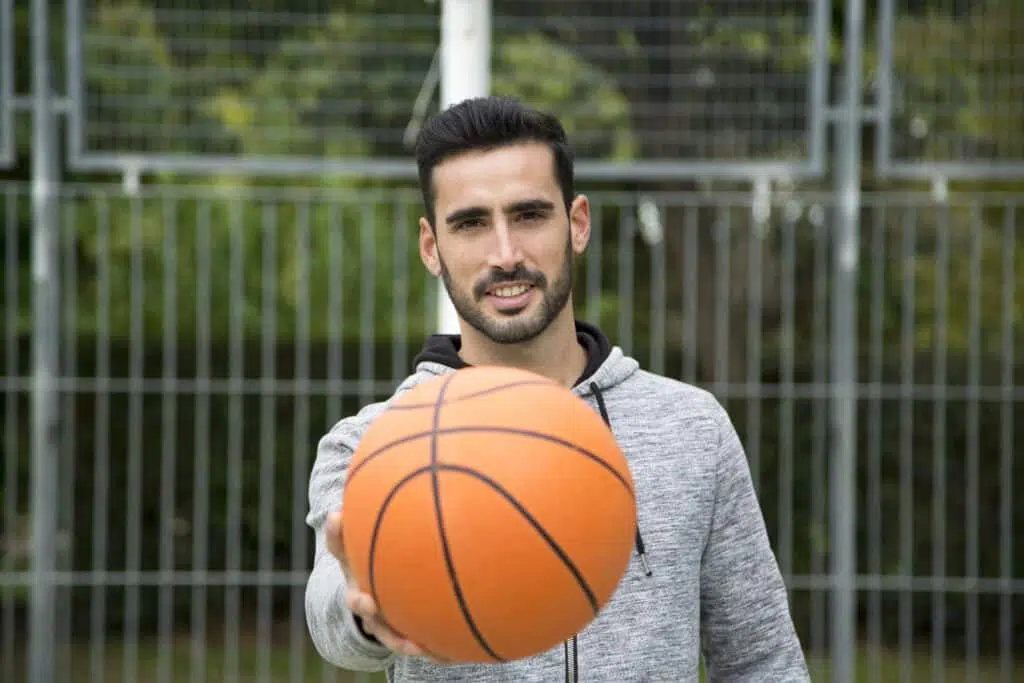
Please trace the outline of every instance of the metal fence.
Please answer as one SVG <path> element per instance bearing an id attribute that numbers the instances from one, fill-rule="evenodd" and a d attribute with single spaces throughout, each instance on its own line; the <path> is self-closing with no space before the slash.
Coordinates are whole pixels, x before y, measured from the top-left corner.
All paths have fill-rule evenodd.
<path id="1" fill-rule="evenodd" d="M 419 263 L 413 229 L 420 210 L 405 142 L 432 105 L 437 7 L 408 0 L 378 1 L 374 12 L 313 3 L 303 13 L 266 0 L 254 11 L 198 9 L 186 2 L 67 2 L 62 15 L 45 2 L 0 0 L 0 164 L 14 170 L 0 185 L 0 462 L 0 660 L 17 681 L 350 681 L 316 657 L 306 635 L 302 598 L 313 542 L 304 524 L 307 479 L 317 439 L 339 417 L 390 393 L 435 320 L 434 285 Z M 1024 420 L 1024 195 L 1005 189 L 1024 174 L 1024 125 L 1014 88 L 1024 70 L 1018 35 L 1024 12 L 1015 2 L 935 3 L 783 0 L 707 3 L 648 0 L 627 5 L 598 0 L 495 2 L 495 88 L 549 105 L 569 121 L 580 143 L 582 184 L 594 203 L 594 242 L 578 268 L 577 309 L 652 370 L 708 387 L 728 406 L 743 439 L 816 680 L 935 680 L 1012 681 L 1024 671 L 1024 547 L 1013 535 L 1024 523 L 1024 448 L 1013 418 Z"/>
<path id="2" fill-rule="evenodd" d="M 186 672 L 213 680 L 319 680 L 325 670 L 307 646 L 301 596 L 312 543 L 304 524 L 306 479 L 315 439 L 339 416 L 388 393 L 405 372 L 433 317 L 432 291 L 417 255 L 411 219 L 418 209 L 415 192 L 260 191 L 256 193 L 156 186 L 131 194 L 105 185 L 64 188 L 60 194 L 60 372 L 53 378 L 60 420 L 47 502 L 56 506 L 58 680 L 89 671 L 93 680 L 183 680 Z M 989 680 L 1011 680 L 1022 612 L 1021 551 L 1012 534 L 1022 515 L 1020 441 L 1012 422 L 1024 416 L 1024 372 L 1020 360 L 1024 243 L 1018 236 L 1024 200 L 1006 195 L 935 202 L 916 194 L 866 196 L 866 242 L 857 303 L 861 348 L 857 384 L 857 603 L 869 680 L 958 678 L 973 665 Z M 644 195 L 597 193 L 593 248 L 578 268 L 579 310 L 653 370 L 707 386 L 727 404 L 742 434 L 808 650 L 815 662 L 827 653 L 832 590 L 827 523 L 834 449 L 831 439 L 834 277 L 831 193 L 774 196 L 756 212 L 748 195 Z M 28 247 L 29 187 L 4 187 L 4 473 L 3 660 L 20 662 L 25 650 L 23 611 L 33 578 L 28 561 L 31 367 L 30 284 L 17 259 Z"/>
<path id="3" fill-rule="evenodd" d="M 427 2 L 390 0 L 374 3 L 372 11 L 348 11 L 322 0 L 283 12 L 198 9 L 185 2 L 162 3 L 152 11 L 133 3 L 100 4 L 68 0 L 68 24 L 82 29 L 69 32 L 67 46 L 69 163 L 77 168 L 139 173 L 152 169 L 202 171 L 231 169 L 251 174 L 359 172 L 365 176 L 410 175 L 408 140 L 436 95 L 428 86 L 437 80 L 438 14 Z M 824 167 L 829 2 L 810 0 L 735 0 L 713 12 L 694 0 L 642 0 L 626 5 L 608 0 L 492 0 L 494 54 L 492 79 L 495 92 L 519 92 L 518 82 L 558 78 L 560 87 L 534 91 L 573 126 L 581 173 L 618 180 L 649 176 L 690 177 L 694 174 L 748 177 L 752 174 L 818 175 Z M 765 43 L 746 51 L 741 42 L 753 32 Z M 624 163 L 619 157 L 628 151 L 639 156 Z"/>

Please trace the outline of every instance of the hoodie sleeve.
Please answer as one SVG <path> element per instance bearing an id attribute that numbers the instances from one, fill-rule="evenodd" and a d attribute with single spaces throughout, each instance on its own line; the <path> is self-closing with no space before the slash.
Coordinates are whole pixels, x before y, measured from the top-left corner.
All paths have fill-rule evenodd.
<path id="1" fill-rule="evenodd" d="M 701 578 L 701 639 L 709 680 L 715 683 L 746 683 L 756 681 L 804 682 L 810 680 L 805 659 L 790 613 L 787 590 L 770 543 L 743 447 L 730 419 L 719 405 L 720 442 L 717 450 L 715 503 L 709 535 L 703 558 Z"/>
<path id="2" fill-rule="evenodd" d="M 339 425 L 321 439 L 310 477 L 309 492 L 310 511 L 306 521 L 315 532 L 315 553 L 313 567 L 307 582 L 305 601 L 307 623 L 314 646 L 323 658 L 341 668 L 353 671 L 382 671 L 393 661 L 395 654 L 362 632 L 354 616 L 346 607 L 344 601 L 345 577 L 337 560 L 327 549 L 325 534 L 326 515 L 340 507 L 344 483 L 353 447 L 343 435 L 343 427 Z"/>

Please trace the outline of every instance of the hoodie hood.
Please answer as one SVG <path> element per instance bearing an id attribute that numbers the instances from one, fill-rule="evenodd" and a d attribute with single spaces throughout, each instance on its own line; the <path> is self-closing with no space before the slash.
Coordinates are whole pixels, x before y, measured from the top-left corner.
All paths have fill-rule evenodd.
<path id="1" fill-rule="evenodd" d="M 577 340 L 587 353 L 587 362 L 581 375 L 574 384 L 574 391 L 581 395 L 612 387 L 622 382 L 639 369 L 638 361 L 625 355 L 619 347 L 612 346 L 608 338 L 597 326 L 581 320 L 575 320 Z M 417 371 L 440 375 L 470 366 L 458 355 L 461 348 L 461 336 L 457 334 L 436 334 L 428 337 L 412 363 Z"/>

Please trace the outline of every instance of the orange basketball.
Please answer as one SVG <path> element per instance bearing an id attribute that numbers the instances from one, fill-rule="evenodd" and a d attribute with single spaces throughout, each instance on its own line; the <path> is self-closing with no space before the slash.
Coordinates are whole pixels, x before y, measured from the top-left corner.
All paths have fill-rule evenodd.
<path id="1" fill-rule="evenodd" d="M 546 651 L 583 629 L 607 603 L 626 571 L 635 532 L 634 484 L 625 457 L 599 414 L 568 389 L 538 375 L 518 369 L 474 366 L 422 383 L 402 395 L 370 425 L 353 456 L 343 496 L 342 533 L 354 578 L 375 600 L 385 621 L 396 631 L 436 655 L 458 662 L 511 661 Z"/>

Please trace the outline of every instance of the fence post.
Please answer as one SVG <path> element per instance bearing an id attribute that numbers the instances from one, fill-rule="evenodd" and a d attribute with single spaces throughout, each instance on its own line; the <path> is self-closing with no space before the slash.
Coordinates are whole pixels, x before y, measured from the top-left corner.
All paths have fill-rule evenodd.
<path id="1" fill-rule="evenodd" d="M 859 255 L 860 185 L 862 108 L 861 103 L 861 77 L 864 11 L 864 0 L 846 0 L 844 67 L 836 134 L 836 215 L 834 250 L 835 281 L 833 286 L 832 333 L 833 461 L 831 465 L 831 551 L 833 600 L 832 611 L 832 679 L 838 683 L 852 683 L 855 677 L 856 620 L 856 527 L 856 405 L 857 383 L 856 360 L 856 296 Z"/>
<path id="2" fill-rule="evenodd" d="M 55 585 L 57 518 L 58 493 L 55 484 L 58 478 L 57 457 L 58 418 L 56 388 L 59 323 L 57 265 L 56 187 L 58 182 L 56 138 L 48 45 L 50 37 L 48 0 L 32 0 L 31 15 L 33 76 L 32 213 L 33 353 L 31 483 L 30 497 L 32 534 L 31 546 L 32 560 L 29 670 L 29 683 L 52 683 L 55 671 Z"/>
<path id="3" fill-rule="evenodd" d="M 491 88 L 491 56 L 492 14 L 491 0 L 442 0 L 441 14 L 440 77 L 440 105 L 443 110 L 466 99 L 489 95 Z M 456 335 L 459 331 L 457 313 L 440 277 L 436 283 L 438 295 L 437 333 Z"/>

